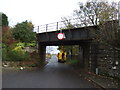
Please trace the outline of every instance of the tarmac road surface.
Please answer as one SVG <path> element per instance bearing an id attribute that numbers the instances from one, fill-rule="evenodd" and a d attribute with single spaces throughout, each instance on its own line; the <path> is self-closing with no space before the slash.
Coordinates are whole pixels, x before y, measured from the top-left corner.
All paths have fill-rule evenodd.
<path id="1" fill-rule="evenodd" d="M 91 82 L 86 80 L 73 71 L 73 69 L 64 63 L 59 63 L 57 62 L 57 58 L 58 57 L 54 56 L 49 60 L 49 62 L 42 70 L 38 69 L 30 70 L 24 70 L 20 71 L 9 69 L 3 69 L 2 80 L 2 87 L 5 88 L 96 88 L 96 86 L 92 83 Z"/>

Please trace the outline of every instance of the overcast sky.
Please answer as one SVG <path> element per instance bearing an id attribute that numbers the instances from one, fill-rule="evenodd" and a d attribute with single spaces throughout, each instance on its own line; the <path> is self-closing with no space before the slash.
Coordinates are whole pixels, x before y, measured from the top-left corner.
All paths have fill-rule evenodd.
<path id="1" fill-rule="evenodd" d="M 38 25 L 54 22 L 56 22 L 62 19 L 61 18 L 61 17 L 68 16 L 71 14 L 77 5 L 77 2 L 78 4 L 79 0 L 2 0 L 2 12 L 6 14 L 8 16 L 10 23 L 10 25 L 13 25 L 17 23 L 17 22 L 26 21 L 24 20 L 29 20 L 33 22 L 33 24 Z"/>
<path id="2" fill-rule="evenodd" d="M 26 20 L 31 21 L 32 21 L 35 26 L 40 25 L 41 25 L 54 22 L 61 21 L 61 17 L 64 17 L 72 15 L 74 9 L 75 10 L 78 6 L 78 2 L 85 2 L 88 0 L 0 0 L 0 10 L 7 15 L 9 20 L 10 26 L 12 26 L 16 24 L 17 22 L 21 22 Z M 118 0 L 108 0 L 111 1 L 120 1 Z"/>

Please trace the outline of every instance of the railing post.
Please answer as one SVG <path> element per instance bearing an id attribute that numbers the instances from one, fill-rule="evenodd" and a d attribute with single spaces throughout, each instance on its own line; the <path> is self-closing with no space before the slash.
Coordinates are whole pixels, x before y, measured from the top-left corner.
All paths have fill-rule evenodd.
<path id="1" fill-rule="evenodd" d="M 46 24 L 46 31 L 47 33 L 48 25 L 48 24 Z"/>
<path id="2" fill-rule="evenodd" d="M 39 34 L 39 25 L 38 27 L 38 31 L 37 31 Z"/>
<path id="3" fill-rule="evenodd" d="M 57 21 L 57 25 L 56 29 L 58 30 L 58 23 Z"/>

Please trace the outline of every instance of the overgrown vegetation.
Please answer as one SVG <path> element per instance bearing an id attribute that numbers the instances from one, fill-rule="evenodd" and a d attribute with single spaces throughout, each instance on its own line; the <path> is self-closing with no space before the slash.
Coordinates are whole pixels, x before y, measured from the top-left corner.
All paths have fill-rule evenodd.
<path id="1" fill-rule="evenodd" d="M 79 64 L 79 60 L 67 60 L 66 63 L 70 65 L 75 65 Z"/>
<path id="2" fill-rule="evenodd" d="M 7 25 L 9 25 L 8 18 L 4 13 L 1 13 L 2 17 L 2 61 L 4 62 L 8 61 L 9 62 L 22 62 L 19 64 L 20 66 L 25 64 L 22 63 L 27 63 L 24 65 L 31 66 L 35 66 L 37 59 L 39 59 L 37 53 L 29 53 L 31 52 L 25 51 L 25 47 L 35 47 L 36 45 L 36 40 L 35 33 L 32 32 L 33 26 L 32 22 L 25 21 L 17 24 L 17 25 L 14 26 L 16 27 L 11 28 Z M 34 56 L 37 56 L 33 58 L 33 55 L 31 54 L 34 54 Z M 30 62 L 32 63 L 29 63 Z M 30 64 L 27 64 L 28 63 Z"/>
<path id="3" fill-rule="evenodd" d="M 8 52 L 8 57 L 9 59 L 8 60 L 14 61 L 18 61 L 29 60 L 29 56 L 30 57 L 28 52 L 25 52 L 22 48 L 21 46 L 18 46 L 12 49 Z"/>
<path id="4" fill-rule="evenodd" d="M 105 47 L 101 49 L 101 50 L 106 51 L 107 51 L 104 55 L 103 52 L 100 54 L 100 49 L 97 50 L 99 50 L 96 54 L 98 61 L 97 61 L 99 64 L 98 63 L 98 68 L 102 67 L 101 71 L 108 74 L 110 71 L 107 69 L 112 69 L 111 65 L 110 67 L 109 66 L 113 62 L 117 61 L 118 63 L 119 61 L 120 43 L 120 31 L 118 17 L 119 14 L 118 9 L 119 11 L 118 4 L 115 2 L 113 2 L 111 3 L 106 0 L 90 0 L 85 3 L 79 2 L 78 5 L 78 9 L 74 10 L 72 18 L 66 17 L 63 18 L 63 19 L 65 23 L 66 28 L 70 29 L 76 27 L 81 27 L 95 26 L 99 27 L 95 30 L 90 32 L 94 35 L 95 38 L 93 38 L 93 42 L 101 46 L 99 47 Z M 117 69 L 115 71 L 111 71 L 112 75 L 114 72 L 119 79 L 119 65 L 116 65 Z M 73 18 L 77 18 L 77 20 L 75 24 L 71 24 L 73 23 L 71 22 Z M 109 47 L 114 50 L 108 50 L 106 47 Z M 64 48 L 66 51 L 68 47 L 64 46 Z M 72 50 L 73 47 L 72 46 L 68 49 Z M 101 65 L 102 64 L 100 67 L 100 61 L 101 63 L 102 61 Z M 106 70 L 106 71 L 104 70 L 105 68 Z M 77 46 L 76 49 L 78 48 Z M 61 48 L 60 46 L 59 48 Z M 111 57 L 112 55 L 112 59 Z M 107 63 L 105 62 L 109 62 Z"/>
<path id="5" fill-rule="evenodd" d="M 20 23 L 17 24 L 17 26 L 16 24 L 14 28 L 12 28 L 12 32 L 13 36 L 15 39 L 16 40 L 20 42 L 22 42 L 26 44 L 26 43 L 30 43 L 34 41 L 35 41 L 35 33 L 31 30 L 33 30 L 33 26 L 32 22 L 25 21 Z"/>
<path id="6" fill-rule="evenodd" d="M 59 45 L 58 50 L 62 50 L 67 52 L 68 53 L 72 55 L 77 55 L 79 52 L 79 45 L 70 45 L 68 46 L 60 46 Z"/>
<path id="7" fill-rule="evenodd" d="M 120 48 L 120 44 L 119 39 L 120 39 L 119 35 L 120 33 L 118 29 L 118 23 L 116 25 L 115 21 L 116 20 L 118 19 L 118 4 L 115 2 L 110 3 L 106 0 L 105 1 L 101 0 L 90 0 L 85 3 L 79 2 L 78 5 L 78 9 L 74 10 L 73 15 L 73 16 L 66 18 L 68 17 L 63 17 L 64 23 L 66 27 L 66 28 L 70 29 L 68 28 L 80 27 L 84 27 L 98 25 L 99 27 L 97 28 L 99 29 L 92 33 L 94 34 L 96 38 L 94 38 L 95 42 L 105 44 L 107 44 L 113 47 L 114 48 L 118 49 Z M 77 20 L 76 24 L 73 25 L 70 21 L 74 18 L 77 18 Z M 109 21 L 109 26 L 108 24 Z M 110 29 L 105 29 L 108 28 Z M 119 21 L 116 21 L 117 22 Z"/>

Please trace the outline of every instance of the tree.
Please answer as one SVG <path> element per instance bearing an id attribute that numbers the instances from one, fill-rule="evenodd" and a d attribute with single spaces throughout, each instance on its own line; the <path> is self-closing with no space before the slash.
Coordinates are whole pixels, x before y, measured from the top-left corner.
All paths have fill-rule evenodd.
<path id="1" fill-rule="evenodd" d="M 9 18 L 5 15 L 7 14 L 1 13 L 2 15 L 2 44 L 3 42 L 6 46 L 7 44 L 7 47 L 16 41 L 14 40 L 12 35 L 11 30 L 8 25 L 9 24 L 8 19 Z"/>
<path id="2" fill-rule="evenodd" d="M 65 26 L 60 29 L 71 29 L 76 27 L 71 23 L 71 19 L 66 17 L 62 17 L 63 23 Z"/>
<path id="3" fill-rule="evenodd" d="M 115 20 L 117 20 L 118 11 L 117 7 L 117 3 L 114 2 L 110 3 L 106 2 L 108 1 L 98 0 L 91 0 L 91 1 L 84 3 L 86 4 L 80 3 L 79 4 L 79 9 L 74 11 L 74 16 L 78 18 L 79 18 L 80 22 L 81 22 L 81 26 L 89 26 L 98 25 L 98 30 L 94 31 L 93 34 L 94 34 L 96 38 L 94 40 L 98 42 L 110 45 L 114 47 L 119 47 L 120 43 L 119 42 L 120 38 L 118 34 L 119 34 L 119 32 L 117 28 L 118 28 L 117 22 L 116 24 Z"/>
<path id="4" fill-rule="evenodd" d="M 106 1 L 100 0 L 89 0 L 91 1 L 87 2 L 84 4 L 80 2 L 79 3 L 79 9 L 75 10 L 74 11 L 74 16 L 78 18 L 79 18 L 80 21 L 83 26 L 96 25 L 100 25 L 98 24 L 105 22 L 103 21 L 107 21 L 112 20 L 117 18 L 117 14 L 118 10 L 116 8 L 117 4 L 114 2 L 111 4 Z"/>
<path id="5" fill-rule="evenodd" d="M 2 17 L 2 60 L 7 60 L 8 58 L 8 54 L 10 47 L 15 41 L 12 35 L 10 27 L 7 25 L 9 24 L 7 15 L 3 13 L 0 13 L 0 14 Z"/>
<path id="6" fill-rule="evenodd" d="M 101 43 L 106 44 L 111 46 L 115 49 L 118 49 L 118 47 L 120 51 L 120 32 L 118 26 L 119 28 L 118 22 L 119 24 L 118 20 L 112 20 L 114 21 L 110 21 L 103 23 L 105 24 L 101 24 L 99 27 L 99 30 L 97 35 L 97 39 L 96 37 L 97 41 L 99 41 Z"/>
<path id="7" fill-rule="evenodd" d="M 13 35 L 16 41 L 17 40 L 21 42 L 28 43 L 29 43 L 35 40 L 35 34 L 36 33 L 32 32 L 33 26 L 32 22 L 25 21 L 20 23 L 19 23 L 16 25 L 15 26 L 12 30 Z"/>
<path id="8" fill-rule="evenodd" d="M 118 27 L 116 23 L 114 23 L 114 20 L 118 19 L 117 18 L 118 9 L 117 8 L 117 3 L 113 2 L 111 4 L 106 1 L 100 0 L 91 0 L 89 1 L 84 4 L 80 2 L 79 3 L 79 9 L 74 10 L 74 14 L 73 18 L 77 18 L 77 20 L 78 20 L 74 26 L 72 23 L 71 21 L 70 23 L 71 18 L 65 18 L 67 17 L 62 18 L 64 21 L 64 25 L 65 23 L 66 28 L 71 28 L 72 25 L 72 28 L 78 27 L 82 27 L 85 26 L 83 27 L 94 25 L 99 25 L 97 30 L 92 33 L 94 34 L 96 38 L 94 40 L 98 42 L 106 44 L 104 43 L 106 43 L 115 47 L 119 47 L 120 45 L 119 39 L 120 41 L 119 33 L 117 29 L 117 27 Z M 110 26 L 111 24 L 111 29 L 105 29 L 108 28 Z M 107 23 L 108 21 L 112 21 L 108 23 L 110 24 L 108 25 Z M 67 47 L 63 47 L 67 49 Z M 79 47 L 75 48 L 78 49 L 78 48 Z M 108 27 L 105 26 L 107 25 Z"/>
<path id="9" fill-rule="evenodd" d="M 7 18 L 6 14 L 2 13 L 0 13 L 1 16 L 2 14 L 2 26 L 8 26 L 9 22 L 8 21 L 8 16 Z"/>

